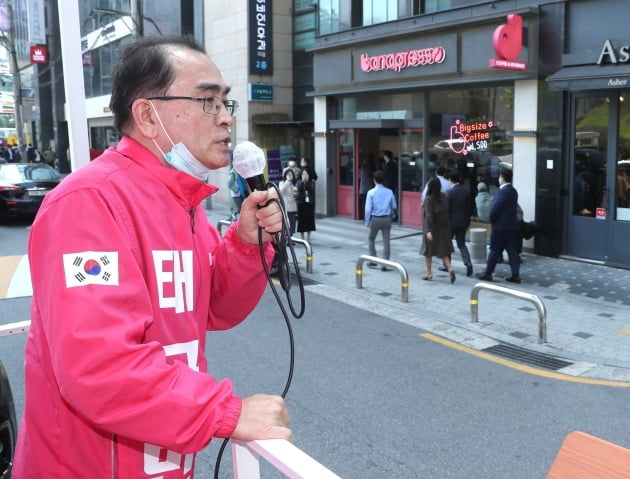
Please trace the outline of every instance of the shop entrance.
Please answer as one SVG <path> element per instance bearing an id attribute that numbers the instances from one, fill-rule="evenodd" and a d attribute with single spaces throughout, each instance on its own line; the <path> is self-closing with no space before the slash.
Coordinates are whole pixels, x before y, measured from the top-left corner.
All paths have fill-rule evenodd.
<path id="1" fill-rule="evenodd" d="M 374 186 L 372 176 L 375 170 L 383 169 L 383 152 L 388 151 L 392 153 L 396 172 L 396 184 L 394 190 L 398 206 L 399 222 L 404 225 L 417 227 L 421 226 L 421 194 L 423 175 L 422 144 L 423 140 L 422 129 L 374 128 L 363 128 L 359 129 L 341 129 L 337 131 L 337 214 L 357 219 L 364 219 L 365 193 Z"/>
<path id="2" fill-rule="evenodd" d="M 630 250 L 627 239 L 630 233 L 630 90 L 595 94 L 575 94 L 572 99 L 572 144 L 570 148 L 570 165 L 571 191 L 567 238 L 567 251 L 569 255 L 621 265 L 630 265 Z"/>

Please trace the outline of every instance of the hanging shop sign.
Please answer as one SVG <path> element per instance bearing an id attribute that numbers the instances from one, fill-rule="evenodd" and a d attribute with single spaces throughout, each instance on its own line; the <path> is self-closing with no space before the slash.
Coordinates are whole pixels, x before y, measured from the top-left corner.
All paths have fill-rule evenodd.
<path id="1" fill-rule="evenodd" d="M 272 16 L 272 0 L 249 0 L 249 70 L 250 74 L 256 74 L 273 75 L 273 43 L 272 39 L 273 35 Z"/>
<path id="2" fill-rule="evenodd" d="M 47 50 L 46 46 L 39 45 L 35 45 L 30 47 L 30 57 L 31 63 L 36 64 L 47 64 L 48 62 Z"/>
<path id="3" fill-rule="evenodd" d="M 521 53 L 523 44 L 523 21 L 521 16 L 516 14 L 511 14 L 507 16 L 507 23 L 499 26 L 495 30 L 492 39 L 492 44 L 497 57 L 489 60 L 489 66 L 492 68 L 497 68 L 515 70 L 525 70 L 527 67 L 526 63 L 517 61 Z"/>
<path id="4" fill-rule="evenodd" d="M 446 50 L 441 46 L 434 47 L 424 48 L 386 54 L 369 56 L 366 52 L 360 55 L 361 63 L 360 61 L 361 70 L 367 73 L 375 71 L 392 70 L 399 73 L 403 69 L 443 63 L 446 57 Z"/>

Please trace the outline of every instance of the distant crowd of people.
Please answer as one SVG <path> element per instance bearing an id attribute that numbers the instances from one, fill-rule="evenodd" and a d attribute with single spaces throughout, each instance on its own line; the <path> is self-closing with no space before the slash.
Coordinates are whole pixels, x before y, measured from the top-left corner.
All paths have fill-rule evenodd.
<path id="1" fill-rule="evenodd" d="M 512 170 L 504 167 L 499 173 L 499 185 L 494 194 L 490 194 L 488 184 L 482 181 L 476 184 L 477 193 L 473 196 L 464 184 L 462 177 L 457 169 L 448 170 L 443 166 L 439 166 L 432 177 L 425 184 L 421 194 L 423 222 L 423 231 L 420 254 L 425 257 L 425 272 L 421 278 L 428 281 L 433 279 L 432 265 L 433 257 L 441 259 L 440 270 L 447 272 L 451 283 L 456 282 L 456 274 L 451 260 L 454 239 L 469 278 L 474 274 L 471 256 L 466 243 L 466 235 L 472 220 L 490 223 L 490 250 L 484 270 L 475 276 L 481 280 L 492 281 L 496 264 L 503 261 L 503 251 L 507 252 L 511 275 L 504 279 L 509 282 L 520 283 L 520 265 L 523 239 L 529 239 L 540 231 L 534 222 L 524 222 L 522 210 L 518 204 L 518 193 L 512 185 Z M 383 150 L 379 159 L 372 153 L 367 154 L 361 163 L 359 174 L 359 203 L 364 223 L 369 230 L 368 239 L 368 251 L 370 256 L 376 257 L 376 237 L 381 234 L 383 247 L 382 258 L 390 260 L 390 237 L 392 225 L 398 219 L 398 207 L 396 199 L 398 168 L 397 162 L 391 151 Z M 317 176 L 307 158 L 302 158 L 298 167 L 293 157 L 283 170 L 279 188 L 285 205 L 291 235 L 300 232 L 302 239 L 311 240 L 311 232 L 315 230 L 315 183 Z M 247 183 L 231 168 L 228 178 L 228 185 L 232 199 L 232 218 L 237 219 L 241 203 L 248 193 Z M 378 268 L 377 262 L 369 261 L 367 267 Z M 383 271 L 389 270 L 388 266 L 380 266 Z"/>
<path id="2" fill-rule="evenodd" d="M 16 144 L 9 144 L 3 141 L 0 145 L 0 162 L 7 163 L 20 163 L 24 161 L 30 163 L 45 163 L 52 167 L 57 167 L 56 162 L 57 158 L 54 149 L 50 145 L 42 154 L 36 146 L 34 146 L 30 143 L 22 147 L 22 153 Z"/>
<path id="3" fill-rule="evenodd" d="M 421 278 L 428 281 L 433 279 L 432 265 L 433 257 L 438 257 L 442 263 L 439 269 L 448 272 L 450 283 L 456 282 L 456 274 L 451 259 L 454 238 L 468 277 L 474 274 L 470 253 L 466 244 L 466 235 L 472 219 L 483 222 L 489 222 L 491 227 L 490 250 L 484 270 L 476 275 L 481 280 L 492 281 L 496 264 L 503 261 L 503 251 L 507 252 L 511 273 L 505 280 L 514 283 L 521 283 L 520 271 L 522 244 L 524 238 L 529 239 L 540 231 L 534 222 L 524 222 L 522 210 L 518 204 L 518 193 L 512 185 L 512 169 L 502 168 L 499 174 L 499 186 L 494 195 L 490 195 L 487 184 L 481 181 L 477 185 L 477 195 L 473 197 L 463 183 L 458 169 L 448 171 L 442 165 L 436 169 L 435 174 L 425 185 L 421 195 L 423 220 L 423 233 L 420 254 L 425 257 L 425 272 Z M 369 255 L 376 257 L 375 238 L 380 230 L 383 241 L 383 259 L 390 259 L 390 235 L 392 220 L 396 215 L 397 208 L 395 190 L 385 184 L 385 168 L 390 162 L 385 160 L 381 169 L 371 173 L 373 188 L 367 188 L 369 173 L 368 168 L 362 166 L 360 197 L 363 208 L 365 224 L 371 229 L 368 238 Z M 366 266 L 376 268 L 377 264 L 371 261 Z M 383 266 L 381 270 L 386 271 L 387 267 Z M 392 156 L 384 155 L 386 159 Z"/>
<path id="4" fill-rule="evenodd" d="M 315 206 L 317 174 L 311 166 L 308 158 L 302 157 L 299 166 L 297 164 L 295 158 L 290 158 L 282 173 L 282 179 L 278 187 L 283 200 L 289 221 L 289 228 L 291 235 L 299 232 L 302 238 L 310 242 L 312 232 L 316 230 L 315 219 Z M 231 198 L 231 219 L 236 221 L 240 212 L 240 206 L 249 193 L 245 180 L 231 167 L 228 173 L 228 186 Z"/>

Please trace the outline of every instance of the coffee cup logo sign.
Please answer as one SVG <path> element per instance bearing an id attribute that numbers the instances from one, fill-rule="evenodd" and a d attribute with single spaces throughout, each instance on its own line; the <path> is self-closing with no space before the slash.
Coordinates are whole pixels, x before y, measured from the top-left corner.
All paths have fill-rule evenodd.
<path id="1" fill-rule="evenodd" d="M 455 153 L 466 155 L 471 151 L 488 150 L 488 141 L 490 138 L 490 130 L 493 126 L 493 121 L 481 122 L 478 121 L 467 123 L 457 119 L 454 124 L 450 128 L 450 149 Z"/>
<path id="2" fill-rule="evenodd" d="M 499 26 L 495 29 L 492 40 L 493 47 L 497 57 L 488 61 L 491 68 L 497 68 L 517 70 L 525 70 L 527 66 L 525 63 L 516 61 L 522 51 L 523 37 L 523 21 L 521 16 L 516 14 L 511 14 L 507 16 L 507 23 Z"/>

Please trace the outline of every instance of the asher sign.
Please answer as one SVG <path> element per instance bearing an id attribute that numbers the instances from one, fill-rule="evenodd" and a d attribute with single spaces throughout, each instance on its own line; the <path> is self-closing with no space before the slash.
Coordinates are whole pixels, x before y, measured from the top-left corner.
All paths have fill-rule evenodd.
<path id="1" fill-rule="evenodd" d="M 630 45 L 624 45 L 619 48 L 618 52 L 616 52 L 610 39 L 607 39 L 604 43 L 598 59 L 596 63 L 600 65 L 609 63 L 610 64 L 626 63 L 630 61 Z"/>

